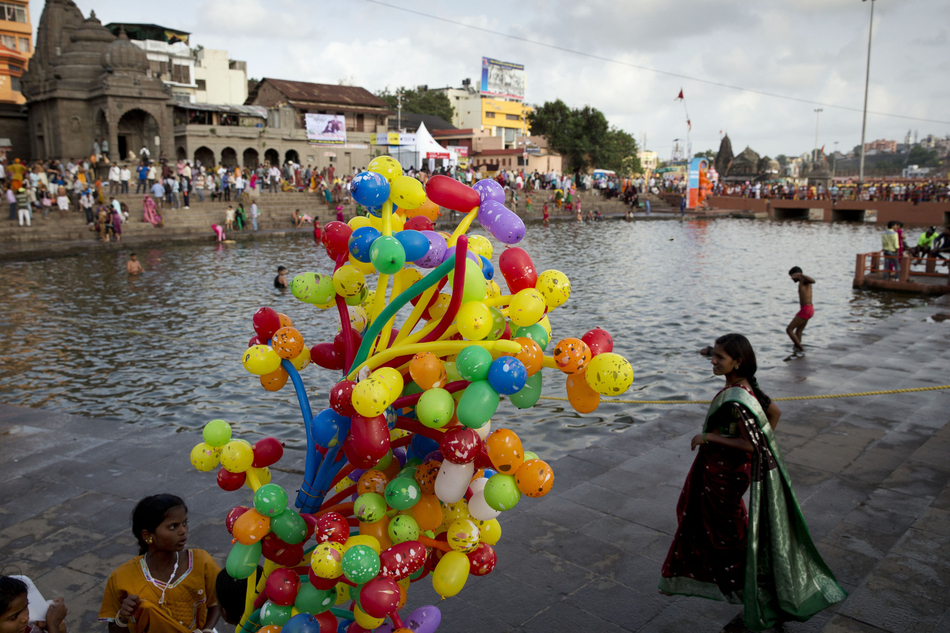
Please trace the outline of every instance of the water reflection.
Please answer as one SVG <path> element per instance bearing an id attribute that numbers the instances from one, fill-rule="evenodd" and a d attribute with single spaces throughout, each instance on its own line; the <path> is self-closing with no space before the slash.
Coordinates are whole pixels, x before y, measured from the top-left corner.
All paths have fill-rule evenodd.
<path id="1" fill-rule="evenodd" d="M 291 317 L 309 344 L 329 340 L 336 332 L 335 314 L 302 304 L 271 286 L 278 265 L 288 266 L 290 276 L 308 270 L 330 273 L 332 266 L 307 235 L 223 246 L 185 244 L 144 250 L 139 255 L 147 273 L 131 278 L 124 272 L 127 253 L 93 252 L 78 257 L 0 264 L 0 298 L 6 309 L 0 318 L 0 397 L 4 402 L 121 419 L 126 422 L 194 429 L 216 416 L 230 420 L 250 438 L 266 432 L 297 446 L 304 442 L 295 397 L 289 386 L 276 394 L 267 393 L 240 365 L 239 356 L 252 332 L 250 316 L 257 307 L 268 304 Z M 924 303 L 925 298 L 851 290 L 855 252 L 876 248 L 879 237 L 875 227 L 851 224 L 717 220 L 667 221 L 530 226 L 523 244 L 539 269 L 557 268 L 568 274 L 574 286 L 571 300 L 552 314 L 555 340 L 601 326 L 613 333 L 616 349 L 633 363 L 637 377 L 628 397 L 648 399 L 707 398 L 718 384 L 711 377 L 708 360 L 696 352 L 722 333 L 735 330 L 751 337 L 761 368 L 779 364 L 792 348 L 783 330 L 797 310 L 797 292 L 786 271 L 797 264 L 815 279 L 816 316 L 804 332 L 806 345 L 825 346 L 895 311 Z M 504 404 L 497 422 L 518 429 L 530 447 L 553 457 L 662 414 L 660 406 L 605 404 L 593 415 L 581 416 L 563 402 L 543 401 L 527 413 Z M 321 406 L 334 379 L 329 372 L 309 367 L 304 378 L 315 407 Z M 564 376 L 545 371 L 545 394 L 564 396 Z"/>

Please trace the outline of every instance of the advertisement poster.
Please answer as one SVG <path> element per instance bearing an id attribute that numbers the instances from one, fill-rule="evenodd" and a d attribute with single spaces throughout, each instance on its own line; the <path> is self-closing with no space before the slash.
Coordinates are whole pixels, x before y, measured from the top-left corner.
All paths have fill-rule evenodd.
<path id="1" fill-rule="evenodd" d="M 416 134 L 393 132 L 387 133 L 376 133 L 376 145 L 402 146 L 416 146 Z"/>
<path id="2" fill-rule="evenodd" d="M 687 208 L 693 209 L 703 204 L 708 188 L 708 181 L 707 172 L 709 164 L 707 160 L 703 158 L 692 158 L 689 164 L 689 168 L 687 182 L 688 191 L 687 198 Z"/>
<path id="3" fill-rule="evenodd" d="M 305 113 L 305 122 L 308 141 L 313 145 L 346 145 L 345 115 L 337 115 Z"/>
<path id="4" fill-rule="evenodd" d="M 480 92 L 482 95 L 523 101 L 525 90 L 525 78 L 523 65 L 511 63 L 483 57 Z"/>

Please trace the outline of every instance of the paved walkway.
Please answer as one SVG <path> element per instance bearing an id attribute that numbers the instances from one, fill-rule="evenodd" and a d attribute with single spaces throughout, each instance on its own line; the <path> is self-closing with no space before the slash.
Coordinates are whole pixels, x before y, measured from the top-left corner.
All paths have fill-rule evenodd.
<path id="1" fill-rule="evenodd" d="M 655 583 L 675 526 L 675 503 L 693 457 L 688 442 L 703 420 L 703 406 L 673 406 L 663 419 L 642 424 L 554 462 L 555 490 L 543 500 L 526 499 L 501 518 L 504 534 L 498 546 L 499 566 L 486 578 L 472 578 L 460 595 L 442 603 L 445 631 L 550 633 L 564 631 L 743 632 L 738 607 L 698 599 L 663 597 L 656 592 Z M 851 594 L 847 601 L 805 623 L 789 623 L 781 630 L 868 633 L 950 631 L 950 392 L 933 391 L 892 396 L 783 403 L 778 437 L 813 536 L 830 567 Z M 103 630 L 95 618 L 108 573 L 137 552 L 127 522 L 134 501 L 159 490 L 183 495 L 190 505 L 191 541 L 223 561 L 231 542 L 222 522 L 228 508 L 250 501 L 246 490 L 227 494 L 217 489 L 213 475 L 194 472 L 187 454 L 199 436 L 0 404 L 0 477 L 6 486 L 0 506 L 0 571 L 29 574 L 47 597 L 65 596 L 75 631 Z M 810 351 L 805 357 L 761 373 L 760 382 L 774 397 L 927 386 L 948 383 L 950 362 L 950 324 L 924 320 L 930 315 L 950 309 L 943 302 L 896 315 L 830 348 Z M 302 454 L 285 456 L 274 481 L 293 489 L 299 483 Z M 412 588 L 408 607 L 439 603 L 427 580 Z"/>

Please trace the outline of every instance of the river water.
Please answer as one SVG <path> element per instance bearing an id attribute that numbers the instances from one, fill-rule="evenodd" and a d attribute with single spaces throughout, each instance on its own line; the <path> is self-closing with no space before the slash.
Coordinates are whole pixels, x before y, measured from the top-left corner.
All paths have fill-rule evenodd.
<path id="1" fill-rule="evenodd" d="M 269 305 L 291 317 L 309 345 L 333 339 L 338 323 L 335 311 L 321 311 L 273 288 L 276 265 L 288 266 L 291 276 L 305 271 L 332 272 L 331 262 L 307 234 L 226 245 L 171 244 L 138 251 L 147 273 L 132 279 L 124 271 L 128 252 L 89 252 L 82 256 L 0 264 L 0 401 L 93 416 L 106 416 L 130 423 L 198 430 L 208 419 L 225 418 L 248 440 L 271 434 L 298 448 L 306 444 L 292 385 L 270 394 L 241 366 L 240 357 L 252 332 L 251 316 L 260 305 Z M 823 346 L 898 310 L 925 303 L 924 298 L 851 290 L 855 253 L 879 248 L 879 229 L 866 225 L 719 219 L 531 225 L 521 246 L 531 254 L 539 271 L 557 267 L 572 280 L 572 299 L 551 314 L 555 341 L 600 326 L 614 335 L 615 351 L 630 359 L 635 371 L 635 382 L 625 398 L 656 399 L 708 399 L 720 386 L 699 350 L 727 331 L 745 333 L 755 347 L 760 368 L 781 363 L 793 350 L 783 329 L 798 310 L 796 287 L 786 274 L 796 264 L 815 279 L 816 316 L 805 330 L 805 345 Z M 528 449 L 552 459 L 663 413 L 661 406 L 604 404 L 592 415 L 578 415 L 564 402 L 544 400 L 527 412 L 504 402 L 492 424 L 516 429 Z M 311 364 L 302 374 L 314 409 L 322 408 L 336 376 Z M 564 375 L 544 369 L 544 394 L 564 396 Z"/>

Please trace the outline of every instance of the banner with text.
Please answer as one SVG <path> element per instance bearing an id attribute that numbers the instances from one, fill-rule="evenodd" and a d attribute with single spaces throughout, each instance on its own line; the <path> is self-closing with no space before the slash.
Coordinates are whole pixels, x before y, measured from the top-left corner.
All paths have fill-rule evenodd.
<path id="1" fill-rule="evenodd" d="M 523 101 L 525 92 L 525 78 L 523 65 L 511 63 L 483 57 L 480 93 L 483 95 Z"/>
<path id="2" fill-rule="evenodd" d="M 412 146 L 416 145 L 416 134 L 393 132 L 387 133 L 376 133 L 376 145 L 402 146 Z"/>
<path id="3" fill-rule="evenodd" d="M 346 127 L 344 115 L 305 113 L 305 120 L 307 139 L 311 145 L 346 145 Z"/>

